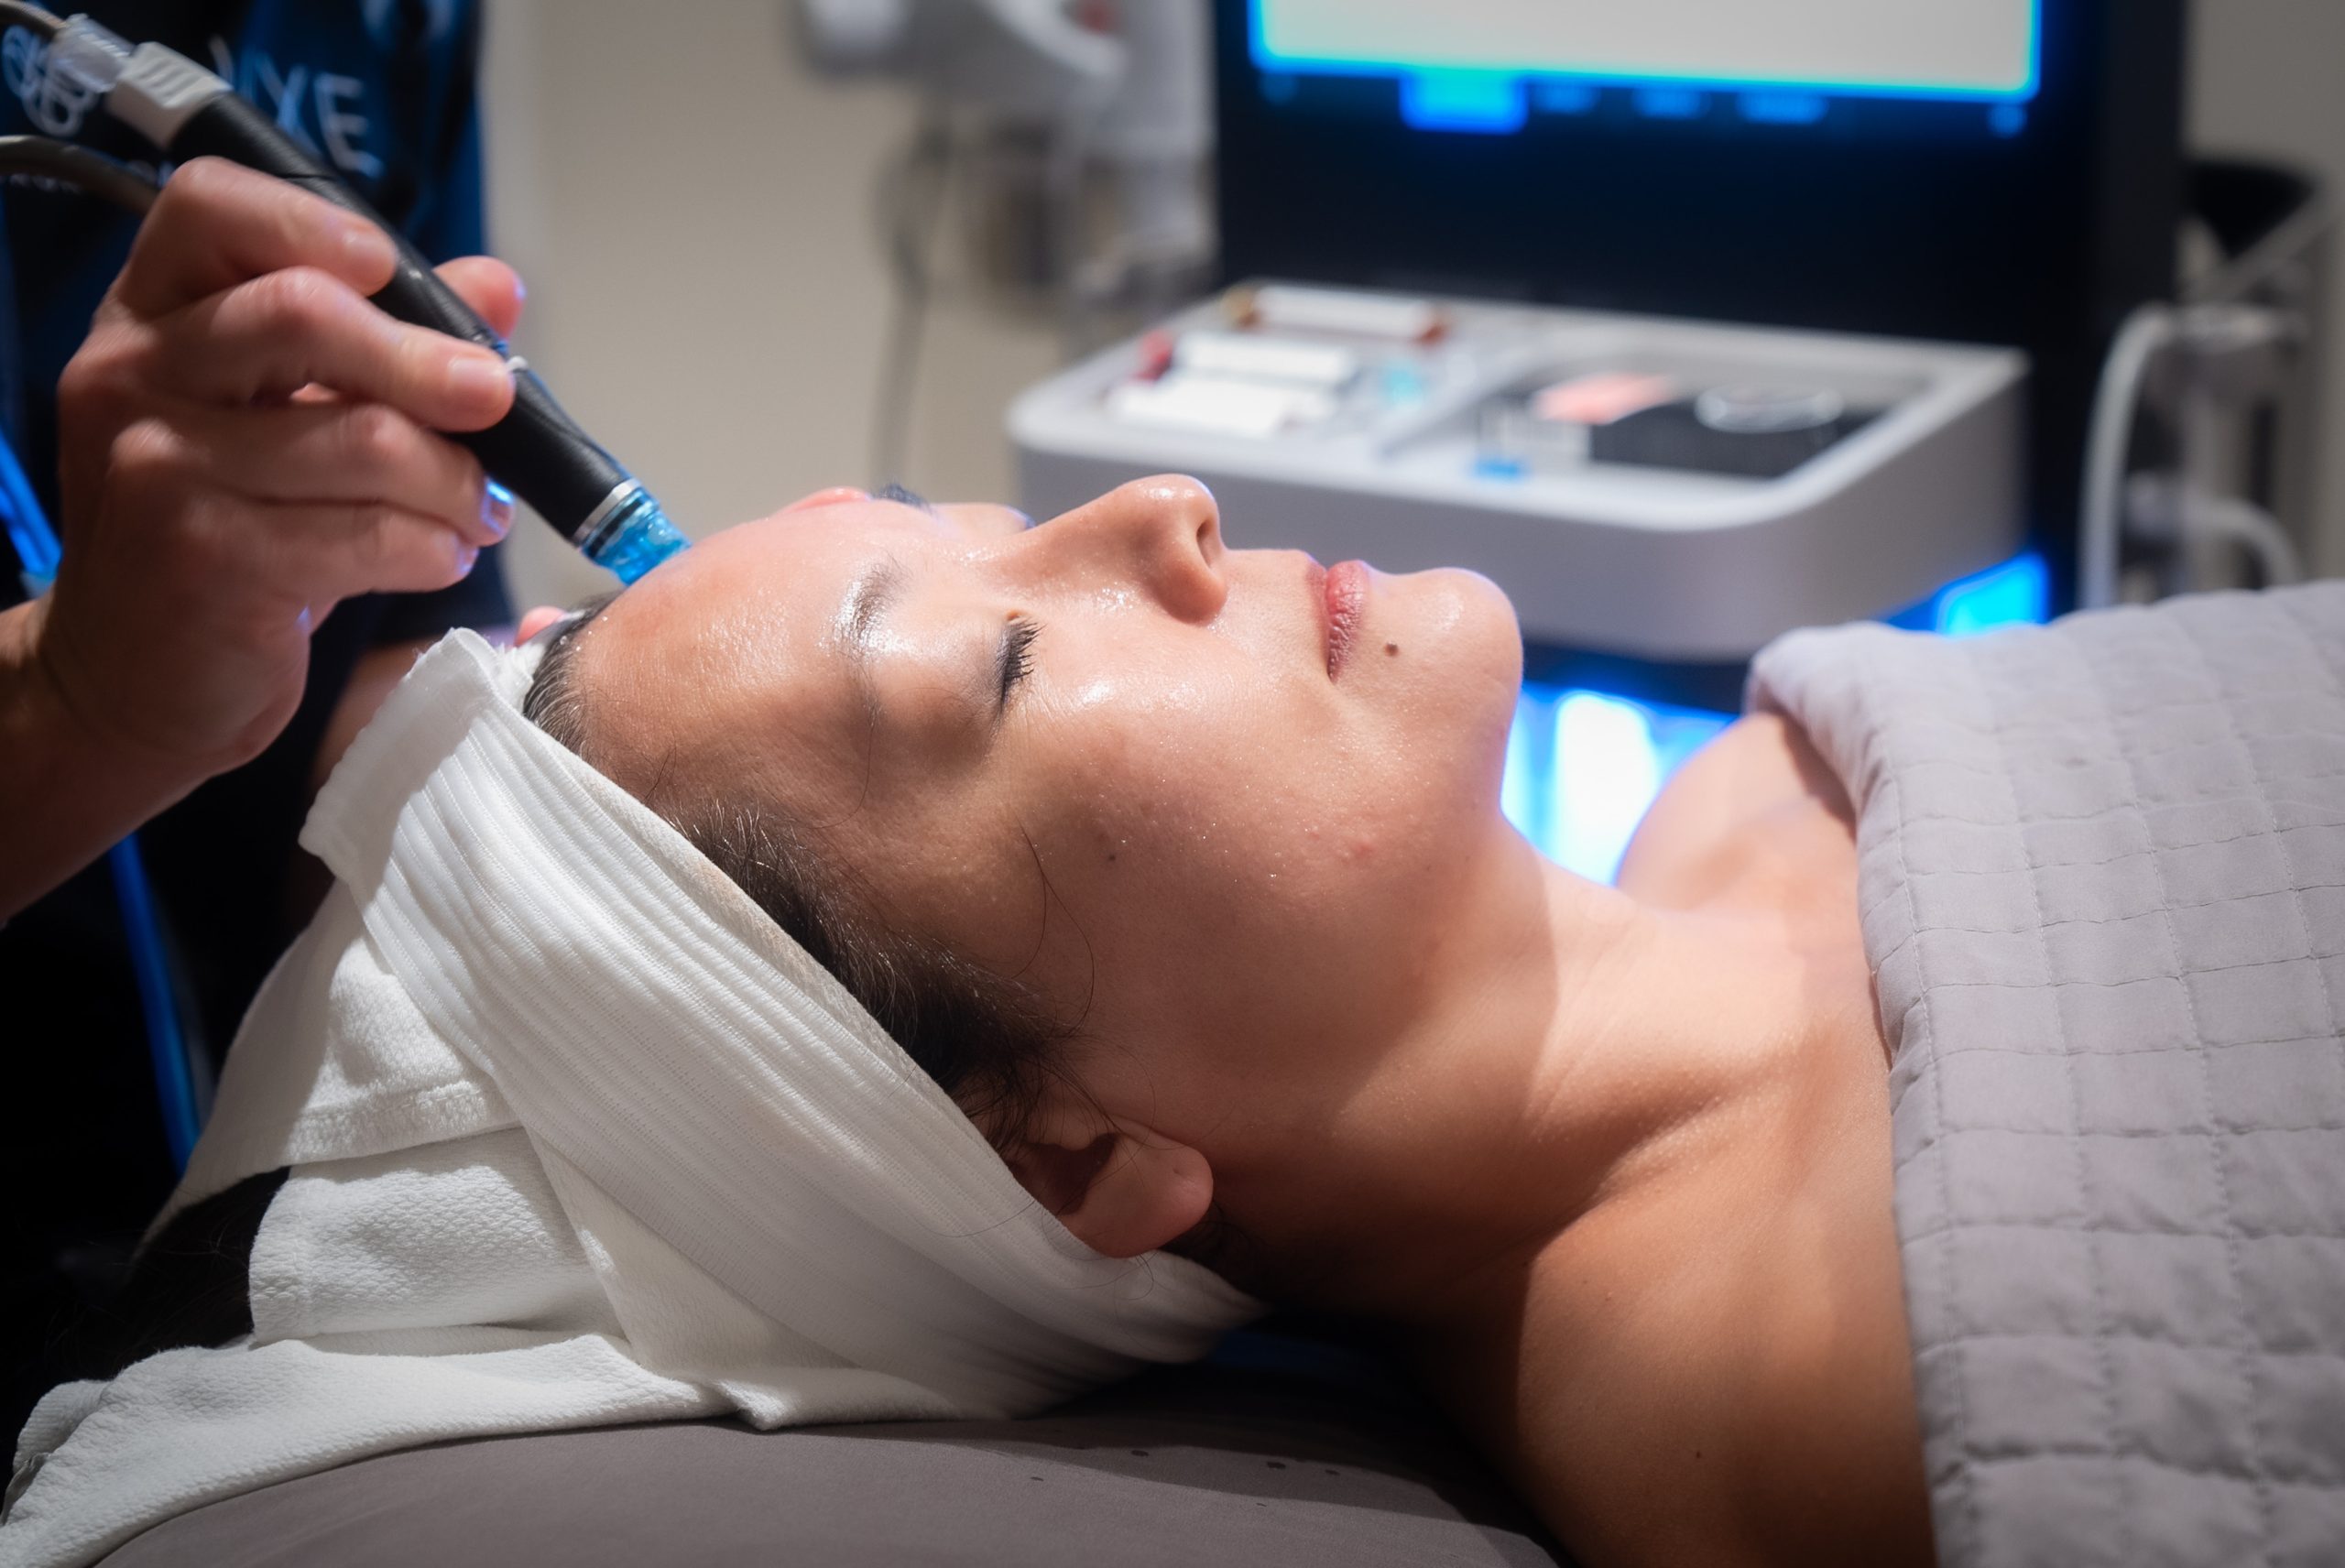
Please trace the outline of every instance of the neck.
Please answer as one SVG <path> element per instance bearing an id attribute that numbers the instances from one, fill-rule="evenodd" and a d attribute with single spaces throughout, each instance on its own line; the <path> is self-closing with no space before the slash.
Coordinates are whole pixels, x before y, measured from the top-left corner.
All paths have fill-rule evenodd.
<path id="1" fill-rule="evenodd" d="M 1307 1278 L 1276 1282 L 1287 1298 L 1363 1312 L 1407 1329 L 1434 1327 L 1479 1314 L 1492 1290 L 1503 1295 L 1556 1238 L 1598 1206 L 1626 1201 L 1718 1152 L 1758 1124 L 1816 1026 L 1796 955 L 1779 923 L 1749 914 L 1663 910 L 1560 870 L 1515 839 L 1458 940 L 1447 944 L 1453 967 L 1431 991 L 1438 999 L 1332 1123 L 1325 1183 L 1346 1194 L 1337 1211 L 1358 1216 L 1358 1232 L 1298 1249 Z"/>

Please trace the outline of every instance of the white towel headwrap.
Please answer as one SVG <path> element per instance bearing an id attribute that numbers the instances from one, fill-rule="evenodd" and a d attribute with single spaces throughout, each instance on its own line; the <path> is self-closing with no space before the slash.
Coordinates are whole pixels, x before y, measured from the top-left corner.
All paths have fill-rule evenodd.
<path id="1" fill-rule="evenodd" d="M 1021 1189 L 979 1131 L 841 986 L 673 830 L 520 715 L 536 658 L 454 632 L 420 662 L 336 769 L 301 837 L 338 877 L 324 910 L 275 971 L 237 1037 L 219 1101 L 174 1206 L 289 1163 L 252 1253 L 253 1344 L 152 1356 L 107 1385 L 71 1385 L 46 1400 L 18 1447 L 17 1500 L 0 1532 L 0 1564 L 86 1563 L 156 1519 L 228 1494 L 368 1454 L 446 1437 L 737 1411 L 761 1427 L 819 1421 L 1026 1414 L 1145 1362 L 1192 1359 L 1259 1307 L 1208 1271 L 1169 1254 L 1117 1261 L 1085 1247 Z"/>

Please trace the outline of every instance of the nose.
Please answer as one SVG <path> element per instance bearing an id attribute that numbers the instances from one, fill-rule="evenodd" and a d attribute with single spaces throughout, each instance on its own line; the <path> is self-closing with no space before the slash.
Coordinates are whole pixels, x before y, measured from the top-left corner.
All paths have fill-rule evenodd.
<path id="1" fill-rule="evenodd" d="M 1025 537 L 1044 549 L 1095 557 L 1096 566 L 1136 581 L 1170 613 L 1183 620 L 1203 623 L 1218 615 L 1227 596 L 1227 549 L 1220 535 L 1218 507 L 1209 490 L 1196 479 L 1180 475 L 1161 475 L 1128 483 Z"/>

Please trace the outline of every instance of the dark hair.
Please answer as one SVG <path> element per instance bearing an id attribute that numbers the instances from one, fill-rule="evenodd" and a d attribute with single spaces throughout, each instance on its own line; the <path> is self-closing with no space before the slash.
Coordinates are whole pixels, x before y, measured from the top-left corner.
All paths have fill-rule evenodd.
<path id="1" fill-rule="evenodd" d="M 934 1081 L 1001 1144 L 1014 1139 L 1036 1105 L 1045 1078 L 1054 1073 L 1074 1030 L 1053 1018 L 1033 988 L 976 965 L 933 940 L 889 928 L 871 916 L 856 878 L 823 859 L 802 828 L 766 803 L 682 798 L 645 801 L 738 887 L 853 995 Z M 575 666 L 583 632 L 612 600 L 605 596 L 545 635 L 545 651 L 521 708 L 525 716 L 591 766 L 596 762 L 594 728 Z"/>

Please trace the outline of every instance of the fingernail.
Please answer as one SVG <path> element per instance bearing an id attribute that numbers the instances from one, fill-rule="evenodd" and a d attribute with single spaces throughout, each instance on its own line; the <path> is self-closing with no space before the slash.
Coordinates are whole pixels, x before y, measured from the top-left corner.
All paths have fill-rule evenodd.
<path id="1" fill-rule="evenodd" d="M 477 561 L 479 552 L 476 548 L 467 547 L 460 550 L 456 558 L 457 574 L 459 580 L 469 575 Z"/>
<path id="2" fill-rule="evenodd" d="M 457 394 L 467 400 L 485 401 L 496 396 L 499 386 L 509 379 L 509 372 L 503 362 L 479 354 L 466 354 L 452 361 L 449 374 L 451 385 Z"/>
<path id="3" fill-rule="evenodd" d="M 485 483 L 482 512 L 483 522 L 501 540 L 509 530 L 515 516 L 515 501 L 511 492 L 492 479 Z"/>
<path id="4" fill-rule="evenodd" d="M 342 230 L 342 245 L 348 256 L 371 267 L 378 267 L 387 260 L 396 261 L 394 248 L 388 237 L 374 224 L 359 220 L 344 219 Z"/>

